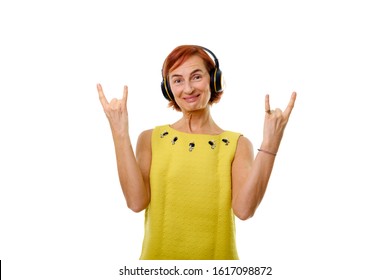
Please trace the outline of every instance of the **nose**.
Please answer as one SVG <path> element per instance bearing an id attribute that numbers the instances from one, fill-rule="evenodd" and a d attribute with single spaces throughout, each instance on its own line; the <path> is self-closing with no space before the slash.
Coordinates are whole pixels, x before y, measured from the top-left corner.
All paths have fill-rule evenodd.
<path id="1" fill-rule="evenodd" d="M 183 90 L 185 94 L 191 95 L 193 92 L 193 88 L 191 82 L 192 81 L 186 81 L 184 84 L 184 90 Z"/>

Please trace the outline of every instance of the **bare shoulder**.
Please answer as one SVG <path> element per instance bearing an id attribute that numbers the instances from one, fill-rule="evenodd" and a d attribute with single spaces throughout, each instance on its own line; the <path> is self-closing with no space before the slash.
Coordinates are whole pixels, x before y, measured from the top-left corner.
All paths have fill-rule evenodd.
<path id="1" fill-rule="evenodd" d="M 243 165 L 241 164 L 247 165 L 251 165 L 254 158 L 253 147 L 252 143 L 251 142 L 248 138 L 244 136 L 240 136 L 238 140 L 237 146 L 233 162 L 233 167 Z"/>
<path id="2" fill-rule="evenodd" d="M 243 153 L 253 153 L 253 146 L 250 140 L 246 137 L 242 135 L 242 136 L 239 137 L 237 145 L 236 155 L 239 155 Z"/>
<path id="3" fill-rule="evenodd" d="M 151 142 L 151 140 L 153 129 L 149 129 L 140 133 L 137 143 L 137 151 L 141 151 L 147 149 L 145 150 L 150 150 Z"/>
<path id="4" fill-rule="evenodd" d="M 138 142 L 142 141 L 142 142 L 146 141 L 150 141 L 152 135 L 153 129 L 147 129 L 149 130 L 142 131 L 139 136 L 138 138 Z"/>

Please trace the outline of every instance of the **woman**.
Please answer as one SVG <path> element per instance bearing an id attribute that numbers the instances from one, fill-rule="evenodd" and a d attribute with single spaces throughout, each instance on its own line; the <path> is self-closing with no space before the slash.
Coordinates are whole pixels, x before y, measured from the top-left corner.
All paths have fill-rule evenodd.
<path id="1" fill-rule="evenodd" d="M 169 100 L 169 105 L 183 114 L 174 124 L 158 126 L 140 133 L 135 154 L 129 136 L 127 106 L 128 87 L 124 86 L 123 99 L 107 101 L 100 84 L 96 85 L 100 100 L 110 124 L 114 142 L 120 182 L 128 207 L 136 213 L 145 209 L 145 235 L 140 259 L 238 259 L 235 237 L 234 217 L 244 220 L 253 216 L 265 193 L 285 127 L 295 103 L 296 93 L 294 92 L 287 107 L 284 111 L 277 109 L 271 111 L 268 94 L 265 98 L 265 114 L 262 144 L 255 158 L 251 142 L 241 134 L 222 129 L 213 120 L 210 111 L 212 105 L 220 100 L 223 90 L 223 81 L 217 58 L 210 50 L 199 46 L 183 45 L 174 49 L 165 60 L 162 71 L 163 79 L 161 86 L 165 98 Z"/>

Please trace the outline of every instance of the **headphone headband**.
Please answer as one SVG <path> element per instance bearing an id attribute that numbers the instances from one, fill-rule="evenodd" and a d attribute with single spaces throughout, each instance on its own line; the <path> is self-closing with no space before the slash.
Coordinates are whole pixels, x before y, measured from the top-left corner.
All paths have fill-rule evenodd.
<path id="1" fill-rule="evenodd" d="M 219 63 L 217 58 L 215 54 L 210 50 L 206 48 L 201 46 L 196 46 L 199 47 L 203 49 L 207 52 L 212 56 L 215 63 L 215 68 L 219 68 Z"/>

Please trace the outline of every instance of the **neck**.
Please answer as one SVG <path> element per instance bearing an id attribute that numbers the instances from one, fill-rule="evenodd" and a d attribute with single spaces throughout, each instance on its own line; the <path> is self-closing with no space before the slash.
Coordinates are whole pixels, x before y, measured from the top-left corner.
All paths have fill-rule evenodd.
<path id="1" fill-rule="evenodd" d="M 222 132 L 222 129 L 218 127 L 212 118 L 210 112 L 209 105 L 203 110 L 187 112 L 183 112 L 183 117 L 177 122 L 172 126 L 181 131 L 189 133 L 202 134 L 218 134 Z"/>

